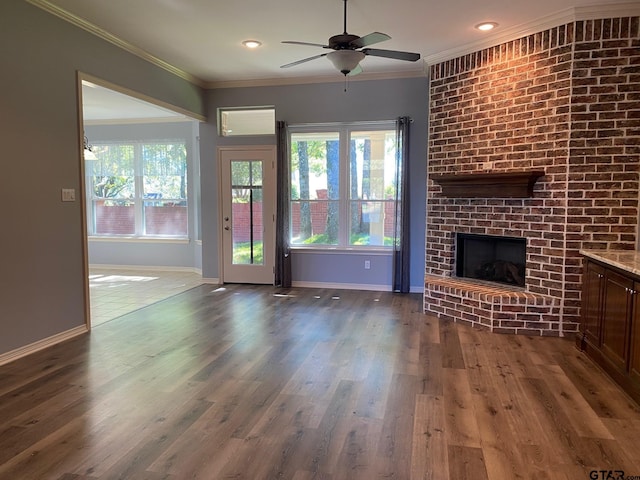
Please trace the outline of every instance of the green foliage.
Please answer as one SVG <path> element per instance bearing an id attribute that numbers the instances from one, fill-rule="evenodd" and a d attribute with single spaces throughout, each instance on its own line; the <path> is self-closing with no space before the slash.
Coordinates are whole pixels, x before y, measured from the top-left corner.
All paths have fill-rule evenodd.
<path id="1" fill-rule="evenodd" d="M 251 263 L 251 242 L 235 243 L 233 250 L 233 263 L 246 265 Z M 263 264 L 263 242 L 254 242 L 253 255 L 254 253 L 253 264 Z"/>
<path id="2" fill-rule="evenodd" d="M 328 245 L 332 244 L 329 239 L 329 237 L 326 233 L 324 234 L 317 234 L 310 237 L 306 239 L 301 243 L 305 244 L 311 244 Z"/>
<path id="3" fill-rule="evenodd" d="M 312 245 L 314 244 L 319 245 L 332 245 L 336 243 L 335 241 L 332 243 L 329 237 L 326 233 L 321 234 L 317 234 L 310 237 L 302 242 L 303 244 Z M 370 240 L 370 235 L 368 234 L 356 233 L 358 234 L 351 234 L 350 239 L 350 245 L 354 245 L 361 246 L 371 245 Z M 383 246 L 393 246 L 393 238 L 385 236 L 383 242 Z"/>
<path id="4" fill-rule="evenodd" d="M 371 245 L 370 240 L 370 234 L 363 234 L 359 233 L 357 234 L 352 234 L 350 238 L 350 245 L 356 245 L 360 246 L 365 245 Z M 393 238 L 385 236 L 383 240 L 383 246 L 393 246 Z"/>
<path id="5" fill-rule="evenodd" d="M 180 199 L 185 199 L 187 195 L 186 174 L 187 176 L 186 146 L 181 143 L 151 143 L 153 144 L 142 144 L 143 173 L 144 183 L 144 194 L 157 193 L 161 194 L 163 198 Z"/>
<path id="6" fill-rule="evenodd" d="M 160 198 L 171 199 L 186 199 L 187 193 L 187 155 L 185 143 L 159 142 L 161 143 L 111 144 L 95 145 L 93 150 L 98 160 L 92 161 L 88 167 L 88 175 L 92 176 L 93 195 L 100 198 L 134 198 L 136 195 L 135 176 L 143 176 L 143 191 L 136 194 L 140 196 L 151 194 L 158 194 Z"/>
<path id="7" fill-rule="evenodd" d="M 384 192 L 386 200 L 387 199 L 394 199 L 396 194 L 396 189 L 394 184 L 392 184 L 386 186 Z"/>
<path id="8" fill-rule="evenodd" d="M 254 202 L 262 200 L 262 165 L 260 161 L 250 161 L 233 161 L 231 164 L 232 188 L 232 194 L 234 203 L 248 203 L 252 199 Z"/>
<path id="9" fill-rule="evenodd" d="M 120 176 L 96 176 L 94 179 L 93 190 L 94 188 L 94 195 L 99 198 L 127 198 L 127 195 L 121 195 L 122 192 L 134 188 L 132 177 Z"/>
<path id="10" fill-rule="evenodd" d="M 294 141 L 291 142 L 291 168 L 293 172 L 299 169 L 299 158 L 298 153 L 299 143 L 306 143 L 309 166 L 309 172 L 314 174 L 317 178 L 326 174 L 326 141 L 314 140 L 302 142 Z"/>

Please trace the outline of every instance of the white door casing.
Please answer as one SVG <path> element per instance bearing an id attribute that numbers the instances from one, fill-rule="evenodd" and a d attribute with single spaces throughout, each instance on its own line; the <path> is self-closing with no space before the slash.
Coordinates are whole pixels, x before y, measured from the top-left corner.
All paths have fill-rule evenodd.
<path id="1" fill-rule="evenodd" d="M 275 168 L 276 146 L 239 146 L 237 147 L 219 147 L 218 152 L 220 171 L 220 227 L 222 266 L 221 278 L 223 282 L 231 283 L 272 284 L 274 279 L 275 251 L 275 211 L 276 199 Z"/>

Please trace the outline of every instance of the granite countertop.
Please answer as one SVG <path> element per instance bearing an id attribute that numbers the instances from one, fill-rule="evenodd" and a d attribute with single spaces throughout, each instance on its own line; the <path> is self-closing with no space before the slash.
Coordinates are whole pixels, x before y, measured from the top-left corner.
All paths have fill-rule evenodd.
<path id="1" fill-rule="evenodd" d="M 640 252 L 633 250 L 580 250 L 581 254 L 587 257 L 618 268 L 625 271 L 638 275 L 640 275 Z"/>

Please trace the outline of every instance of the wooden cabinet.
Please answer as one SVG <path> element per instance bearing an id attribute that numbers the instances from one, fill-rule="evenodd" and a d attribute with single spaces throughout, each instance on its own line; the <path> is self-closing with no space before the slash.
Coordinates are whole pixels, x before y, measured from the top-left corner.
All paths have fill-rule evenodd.
<path id="1" fill-rule="evenodd" d="M 582 303 L 582 319 L 581 330 L 587 341 L 594 345 L 600 346 L 601 330 L 601 320 L 602 314 L 601 310 L 605 269 L 597 263 L 591 262 L 586 262 L 583 274 Z"/>
<path id="2" fill-rule="evenodd" d="M 610 270 L 606 270 L 604 280 L 604 297 L 603 301 L 601 347 L 603 354 L 620 369 L 626 369 L 629 358 L 630 344 L 630 334 L 629 329 L 633 310 L 634 280 Z"/>
<path id="3" fill-rule="evenodd" d="M 632 381 L 640 385 L 640 298 L 636 293 L 636 302 L 634 306 L 634 313 L 632 318 L 631 333 L 631 340 L 630 345 L 631 349 L 630 354 L 629 371 Z"/>
<path id="4" fill-rule="evenodd" d="M 616 381 L 620 384 L 630 396 L 640 403 L 640 293 L 640 276 L 586 258 L 583 276 L 581 332 L 577 339 L 578 345 Z"/>

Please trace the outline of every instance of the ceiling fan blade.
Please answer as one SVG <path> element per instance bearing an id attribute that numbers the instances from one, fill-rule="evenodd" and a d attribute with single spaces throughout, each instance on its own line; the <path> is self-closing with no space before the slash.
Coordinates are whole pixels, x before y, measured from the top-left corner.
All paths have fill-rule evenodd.
<path id="1" fill-rule="evenodd" d="M 408 52 L 388 50 L 374 49 L 366 48 L 361 50 L 365 55 L 369 55 L 394 59 L 409 61 L 416 61 L 420 59 L 420 54 Z"/>
<path id="2" fill-rule="evenodd" d="M 314 43 L 307 42 L 291 41 L 283 41 L 280 43 L 289 44 L 299 45 L 310 46 L 314 46 L 324 48 L 328 48 L 328 46 L 326 45 Z"/>
<path id="3" fill-rule="evenodd" d="M 310 57 L 300 60 L 287 64 L 281 66 L 280 68 L 287 68 L 301 64 L 315 59 L 323 57 L 329 54 L 325 53 L 323 54 L 322 54 Z"/>
<path id="4" fill-rule="evenodd" d="M 357 48 L 359 48 L 392 39 L 389 35 L 379 32 L 374 32 L 354 40 L 350 42 L 350 46 Z"/>

